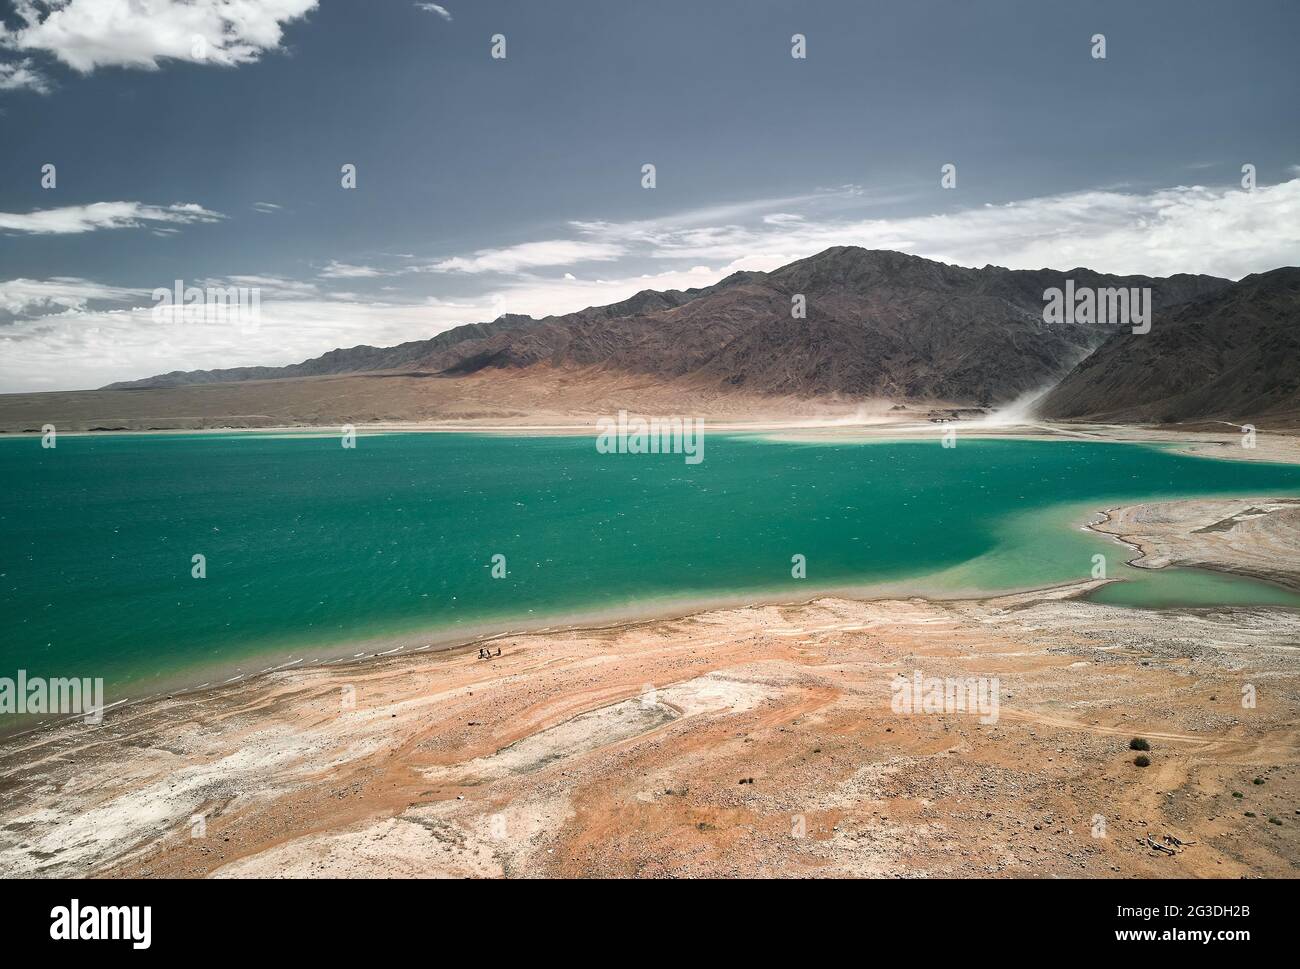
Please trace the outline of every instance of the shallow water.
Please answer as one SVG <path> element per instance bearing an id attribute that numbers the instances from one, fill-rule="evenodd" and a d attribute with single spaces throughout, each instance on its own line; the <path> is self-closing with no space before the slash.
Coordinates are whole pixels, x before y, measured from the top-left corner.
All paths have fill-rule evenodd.
<path id="1" fill-rule="evenodd" d="M 1043 586 L 1090 577 L 1094 555 L 1105 554 L 1109 575 L 1138 579 L 1106 588 L 1098 598 L 1128 605 L 1300 604 L 1300 597 L 1261 583 L 1186 570 L 1142 571 L 1125 568 L 1126 547 L 1078 527 L 1092 512 L 1132 500 L 1217 494 L 1299 495 L 1300 467 L 1194 458 L 1151 447 L 1071 441 L 965 440 L 950 450 L 930 441 L 848 444 L 774 443 L 744 436 L 708 436 L 702 464 L 688 465 L 680 455 L 599 454 L 592 438 L 399 433 L 358 439 L 356 449 L 342 449 L 338 438 L 240 434 L 63 437 L 48 451 L 34 438 L 0 440 L 0 602 L 5 616 L 0 675 L 105 676 L 111 697 L 246 663 L 251 670 L 364 638 L 477 628 L 601 611 L 644 611 L 657 603 L 745 596 L 807 597 L 821 589 L 871 586 L 890 592 L 957 594 Z M 793 555 L 806 556 L 807 579 L 791 578 Z M 195 554 L 206 556 L 206 579 L 190 576 Z M 491 575 L 496 554 L 505 555 L 506 577 Z"/>
<path id="2" fill-rule="evenodd" d="M 1106 604 L 1150 608 L 1196 607 L 1208 604 L 1226 606 L 1276 606 L 1300 609 L 1300 595 L 1277 585 L 1227 574 L 1197 569 L 1142 570 L 1129 568 L 1121 572 L 1124 582 L 1113 583 L 1096 590 L 1087 597 L 1092 601 Z"/>

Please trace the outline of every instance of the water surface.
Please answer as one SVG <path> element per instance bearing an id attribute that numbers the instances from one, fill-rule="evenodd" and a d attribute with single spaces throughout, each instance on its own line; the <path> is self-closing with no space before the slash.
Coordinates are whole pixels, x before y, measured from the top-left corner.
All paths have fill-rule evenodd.
<path id="1" fill-rule="evenodd" d="M 5 615 L 0 675 L 105 676 L 112 694 L 146 692 L 163 684 L 316 655 L 359 639 L 507 627 L 519 622 L 735 596 L 800 598 L 823 589 L 872 586 L 888 592 L 955 594 L 1044 586 L 1089 577 L 1095 553 L 1106 554 L 1110 574 L 1139 577 L 1105 598 L 1135 606 L 1242 603 L 1300 605 L 1300 597 L 1265 584 L 1186 570 L 1143 572 L 1124 568 L 1125 547 L 1078 527 L 1094 511 L 1132 500 L 1217 494 L 1300 495 L 1300 467 L 1211 460 L 1143 446 L 1066 441 L 964 440 L 951 450 L 931 441 L 860 444 L 801 444 L 709 435 L 702 464 L 687 465 L 680 455 L 599 455 L 592 437 L 513 437 L 458 434 L 396 434 L 360 438 L 350 451 L 335 437 L 231 435 L 62 436 L 49 451 L 35 438 L 0 440 L 0 601 Z M 795 554 L 807 557 L 807 580 L 790 577 Z M 191 577 L 193 555 L 205 555 L 207 578 Z M 505 555 L 506 578 L 491 575 L 496 554 Z"/>

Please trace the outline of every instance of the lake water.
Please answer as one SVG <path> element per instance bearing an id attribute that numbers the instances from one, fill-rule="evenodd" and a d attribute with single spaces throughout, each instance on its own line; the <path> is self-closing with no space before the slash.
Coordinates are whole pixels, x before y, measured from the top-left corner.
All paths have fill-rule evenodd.
<path id="1" fill-rule="evenodd" d="M 234 434 L 60 437 L 56 449 L 43 449 L 36 437 L 0 441 L 0 602 L 4 615 L 0 675 L 103 676 L 113 698 L 284 662 L 347 655 L 347 643 L 391 638 L 414 648 L 420 637 L 511 628 L 586 615 L 648 612 L 688 602 L 811 596 L 819 590 L 867 586 L 880 593 L 960 594 L 1042 586 L 1090 577 L 1093 554 L 1107 554 L 1109 573 L 1133 580 L 1105 591 L 1106 600 L 1129 605 L 1300 604 L 1300 596 L 1261 583 L 1187 570 L 1144 572 L 1124 567 L 1125 547 L 1078 527 L 1094 511 L 1132 500 L 1217 494 L 1300 495 L 1300 467 L 1194 458 L 1146 446 L 1059 441 L 965 440 L 946 450 L 937 441 L 858 444 L 801 444 L 709 435 L 703 463 L 688 465 L 680 455 L 599 454 L 591 437 L 512 437 L 458 434 L 398 434 L 363 437 L 349 450 L 335 437 Z M 790 576 L 795 554 L 806 556 L 807 579 Z M 206 557 L 206 578 L 191 577 L 195 554 Z M 493 578 L 493 555 L 505 556 L 505 578 Z"/>

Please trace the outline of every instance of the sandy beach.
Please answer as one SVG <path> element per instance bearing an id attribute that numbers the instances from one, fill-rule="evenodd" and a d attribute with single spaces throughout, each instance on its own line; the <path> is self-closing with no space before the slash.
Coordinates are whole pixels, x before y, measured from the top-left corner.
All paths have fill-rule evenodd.
<path id="1" fill-rule="evenodd" d="M 1136 567 L 1158 569 L 1170 566 L 1202 568 L 1261 579 L 1300 590 L 1300 557 L 1291 537 L 1300 532 L 1300 498 L 1271 498 L 1149 502 L 1116 509 L 1102 521 L 1091 526 L 1094 530 L 1114 535 L 1137 549 L 1139 554 L 1128 562 Z"/>
<path id="2" fill-rule="evenodd" d="M 523 379 L 506 371 L 489 381 L 475 376 L 446 382 L 402 373 L 202 385 L 144 392 L 102 391 L 4 395 L 0 400 L 0 442 L 35 437 L 48 422 L 61 434 L 114 433 L 163 434 L 271 433 L 298 436 L 336 436 L 348 425 L 360 436 L 395 433 L 462 433 L 528 435 L 597 435 L 599 422 L 625 410 L 634 417 L 677 416 L 702 419 L 707 434 L 758 434 L 780 441 L 863 442 L 889 440 L 937 440 L 948 430 L 960 439 L 1005 437 L 1164 445 L 1183 453 L 1229 460 L 1300 463 L 1300 417 L 1282 413 L 1262 422 L 1247 436 L 1240 425 L 1219 421 L 1164 425 L 1076 423 L 1038 420 L 1024 403 L 981 413 L 946 401 L 900 404 L 888 399 L 849 401 L 716 393 L 687 382 L 639 381 L 626 375 L 545 373 Z M 245 413 L 249 400 L 263 405 L 260 413 Z"/>
<path id="3" fill-rule="evenodd" d="M 1081 601 L 1089 582 L 1067 588 L 964 601 L 816 599 L 808 603 L 716 609 L 678 618 L 510 636 L 452 649 L 274 672 L 250 681 L 120 708 L 96 728 L 75 722 L 13 738 L 0 749 L 0 870 L 14 875 L 277 876 L 293 875 L 588 876 L 1295 876 L 1300 859 L 1300 614 L 1282 609 L 1129 610 Z M 1147 564 L 1190 563 L 1293 583 L 1300 542 L 1293 505 L 1267 496 L 1248 500 L 1155 503 L 1114 510 L 1102 528 L 1136 547 Z M 919 671 L 927 677 L 999 679 L 1001 702 L 995 723 L 969 712 L 895 712 L 890 690 Z M 1150 766 L 1137 767 L 1131 739 L 1146 739 Z"/>

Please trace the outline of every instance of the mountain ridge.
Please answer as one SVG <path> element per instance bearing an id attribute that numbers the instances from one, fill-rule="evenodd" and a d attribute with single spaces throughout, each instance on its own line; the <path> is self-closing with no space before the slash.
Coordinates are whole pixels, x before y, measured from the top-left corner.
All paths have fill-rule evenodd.
<path id="1" fill-rule="evenodd" d="M 1155 313 L 1233 285 L 1230 280 L 1205 275 L 1117 276 L 1080 268 L 1068 271 L 961 267 L 893 251 L 838 246 L 767 272 L 738 271 L 710 286 L 690 290 L 644 291 L 612 304 L 538 319 L 517 315 L 456 327 L 430 338 L 390 347 L 339 348 L 289 367 L 252 367 L 172 373 L 107 385 L 109 391 L 336 374 L 410 370 L 450 378 L 499 369 L 584 368 L 711 382 L 721 391 L 741 389 L 762 394 L 865 396 L 1003 403 L 1061 378 L 1112 334 L 1096 323 L 1054 328 L 1042 323 L 1043 292 L 1073 278 L 1077 286 L 1151 286 Z M 807 314 L 798 320 L 791 314 L 792 296 L 805 295 Z"/>
<path id="2" fill-rule="evenodd" d="M 1300 411 L 1300 268 L 1286 267 L 1251 275 L 1219 291 L 1196 298 L 1176 307 L 1148 334 L 1115 333 L 1077 366 L 1037 403 L 1034 410 L 1045 419 L 1172 423 L 1205 419 L 1243 420 L 1248 417 Z"/>

